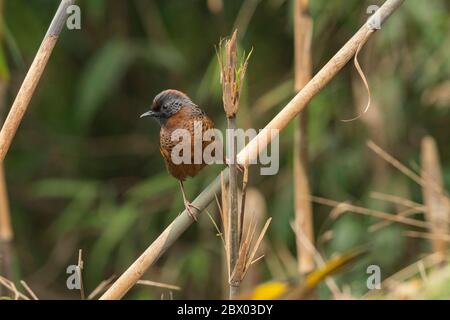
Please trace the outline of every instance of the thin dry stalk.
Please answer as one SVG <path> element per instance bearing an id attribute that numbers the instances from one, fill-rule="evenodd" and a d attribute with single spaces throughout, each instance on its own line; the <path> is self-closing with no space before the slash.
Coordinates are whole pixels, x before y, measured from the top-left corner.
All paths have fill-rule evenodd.
<path id="1" fill-rule="evenodd" d="M 117 276 L 113 275 L 107 279 L 102 281 L 88 296 L 87 299 L 90 300 L 91 300 L 98 295 L 103 292 L 109 287 L 112 282 L 116 277 Z"/>
<path id="2" fill-rule="evenodd" d="M 374 224 L 369 227 L 369 232 L 374 232 L 379 230 L 390 225 L 391 225 L 392 221 L 383 220 Z M 408 217 L 415 214 L 419 213 L 423 213 L 423 211 L 421 210 L 417 210 L 413 208 L 409 208 L 409 209 L 402 211 L 398 213 L 399 216 Z"/>
<path id="3" fill-rule="evenodd" d="M 21 86 L 14 102 L 0 132 L 0 163 L 4 160 L 12 141 L 26 111 L 36 88 L 38 84 L 62 29 L 66 21 L 67 14 L 67 8 L 75 2 L 75 0 L 62 0 L 58 9 L 43 40 L 31 66 Z"/>
<path id="4" fill-rule="evenodd" d="M 8 278 L 12 278 L 13 273 L 12 270 L 13 257 L 12 259 L 13 251 L 13 230 L 11 225 L 10 214 L 7 191 L 6 182 L 5 180 L 3 163 L 0 161 L 0 274 Z M 0 295 L 4 294 L 2 288 L 0 288 Z"/>
<path id="5" fill-rule="evenodd" d="M 181 289 L 181 287 L 175 285 L 167 284 L 159 282 L 152 281 L 148 280 L 140 280 L 136 283 L 138 284 L 155 287 L 162 288 L 164 288 L 170 290 L 180 291 Z"/>
<path id="6" fill-rule="evenodd" d="M 244 239 L 239 249 L 239 254 L 237 262 L 236 267 L 231 275 L 232 278 L 240 282 L 243 280 L 249 269 L 252 264 L 256 262 L 259 258 L 255 260 L 255 257 L 269 226 L 272 218 L 267 219 L 265 224 L 256 241 L 254 242 L 254 238 L 256 231 L 257 224 L 253 215 L 251 220 Z"/>
<path id="7" fill-rule="evenodd" d="M 229 265 L 229 274 L 231 275 L 232 271 L 236 268 L 238 259 L 241 235 L 239 233 L 241 229 L 239 225 L 241 220 L 238 204 L 238 171 L 236 163 L 236 155 L 237 151 L 234 133 L 237 127 L 234 115 L 232 118 L 228 117 L 228 131 L 230 134 L 227 140 L 230 145 L 228 154 L 228 158 L 230 162 L 229 167 L 230 171 L 229 176 L 229 187 L 228 191 L 229 195 L 228 202 L 229 203 L 228 207 L 229 211 L 228 216 L 228 242 L 227 242 L 229 258 L 228 257 Z M 230 299 L 234 299 L 239 293 L 239 289 L 240 283 L 230 276 Z"/>
<path id="8" fill-rule="evenodd" d="M 237 156 L 238 163 L 244 166 L 256 159 L 260 151 L 264 150 L 267 146 L 276 136 L 269 133 L 274 129 L 279 132 L 285 128 L 290 121 L 294 119 L 310 100 L 328 84 L 353 56 L 360 45 L 366 43 L 370 37 L 374 34 L 375 22 L 383 24 L 394 11 L 402 4 L 405 0 L 387 0 L 383 5 L 339 51 L 313 78 L 282 110 Z M 185 209 L 119 278 L 103 295 L 100 299 L 104 300 L 121 298 L 129 291 L 145 272 L 181 235 L 192 224 L 192 220 Z M 220 191 L 221 181 L 220 175 L 192 202 L 201 212 L 213 201 L 215 196 Z M 228 180 L 228 169 L 224 169 L 224 180 Z"/>
<path id="9" fill-rule="evenodd" d="M 13 282 L 4 277 L 0 275 L 0 285 L 2 285 L 7 289 L 13 293 L 15 301 L 16 300 L 22 299 L 25 300 L 30 300 L 30 298 L 26 295 L 20 292 L 17 288 Z"/>
<path id="10" fill-rule="evenodd" d="M 427 187 L 430 188 L 435 192 L 443 196 L 447 197 L 444 190 L 438 185 L 433 181 L 426 181 L 420 176 L 404 165 L 372 141 L 368 141 L 367 144 L 370 149 L 405 175 L 421 186 L 423 188 Z"/>
<path id="11" fill-rule="evenodd" d="M 308 141 L 307 137 L 308 115 L 307 107 L 298 117 L 299 117 L 294 134 L 293 158 L 294 168 L 294 189 L 295 221 L 297 231 L 296 238 L 297 251 L 298 271 L 301 274 L 305 274 L 314 270 L 314 258 L 312 253 L 304 247 L 304 241 L 301 241 L 299 233 L 304 234 L 310 242 L 314 243 L 314 233 L 311 201 L 309 197 L 310 193 L 308 173 Z M 312 75 L 311 47 L 312 31 L 312 21 L 309 11 L 309 0 L 296 0 L 294 3 L 294 23 L 295 89 L 298 93 L 311 79 Z"/>
<path id="12" fill-rule="evenodd" d="M 434 241 L 438 241 L 443 243 L 446 244 L 450 241 L 450 234 L 440 234 L 423 232 L 411 231 L 404 231 L 403 234 L 408 237 L 417 238 L 428 239 Z M 440 255 L 441 255 L 443 259 L 445 256 L 440 251 L 436 251 L 436 253 Z"/>
<path id="13" fill-rule="evenodd" d="M 31 289 L 25 281 L 21 280 L 20 282 L 22 285 L 26 290 L 31 297 L 35 300 L 39 300 L 39 299 L 32 289 Z"/>
<path id="14" fill-rule="evenodd" d="M 248 176 L 249 174 L 248 167 L 244 167 L 244 169 L 242 187 L 241 206 L 239 215 L 240 219 L 239 224 L 239 233 L 240 239 L 239 237 L 239 242 L 241 242 L 244 229 L 244 216 L 246 205 L 247 190 L 248 182 Z"/>
<path id="15" fill-rule="evenodd" d="M 433 184 L 442 191 L 443 186 L 443 181 L 439 156 L 436 144 L 431 135 L 423 138 L 422 142 L 421 157 L 422 170 L 421 175 L 426 184 L 422 188 L 424 203 L 426 207 L 426 212 L 425 216 L 427 220 L 431 225 L 430 231 L 433 235 L 432 240 L 432 244 L 434 252 L 439 253 L 444 257 L 447 249 L 447 243 L 443 238 L 449 234 L 449 222 L 450 208 L 448 198 L 442 195 L 442 192 L 436 192 L 432 186 Z"/>
<path id="16" fill-rule="evenodd" d="M 82 257 L 82 249 L 79 249 L 79 254 L 78 259 L 77 270 L 80 282 L 80 291 L 81 299 L 84 300 L 85 300 L 85 295 L 83 278 L 83 274 L 84 263 Z"/>
<path id="17" fill-rule="evenodd" d="M 422 212 L 425 210 L 425 207 L 421 204 L 413 201 L 409 199 L 404 198 L 400 196 L 388 194 L 377 192 L 371 192 L 370 196 L 374 199 L 380 200 L 384 201 L 389 202 L 416 210 Z"/>
<path id="18" fill-rule="evenodd" d="M 228 300 L 229 296 L 229 280 L 230 276 L 229 265 L 229 260 L 228 245 L 227 247 L 229 233 L 228 229 L 228 213 L 229 215 L 228 206 L 228 197 L 229 199 L 227 181 L 223 173 L 221 173 L 221 199 L 219 200 L 216 194 L 216 201 L 220 216 L 223 228 L 223 242 L 224 250 L 222 256 L 223 274 L 222 288 L 223 298 Z"/>
<path id="19" fill-rule="evenodd" d="M 264 197 L 258 189 L 254 188 L 248 188 L 248 170 L 246 167 L 244 170 L 243 186 L 241 200 L 242 198 L 241 207 L 241 212 L 245 212 L 245 218 L 241 225 L 243 229 L 242 234 L 247 234 L 250 227 L 250 223 L 254 222 L 257 226 L 262 226 L 267 218 L 267 210 Z M 252 266 L 247 273 L 241 284 L 241 292 L 245 292 L 252 289 L 260 283 L 262 278 L 261 277 L 263 272 L 261 264 L 257 264 L 256 261 L 258 261 L 265 256 L 266 248 L 265 241 L 263 241 L 259 247 L 259 251 L 255 254 L 259 257 L 252 261 Z"/>
<path id="20" fill-rule="evenodd" d="M 314 196 L 312 196 L 312 201 L 320 204 L 329 206 L 334 207 L 342 206 L 342 211 L 340 211 L 340 214 L 346 211 L 375 217 L 381 219 L 394 222 L 401 223 L 417 227 L 425 228 L 429 228 L 429 223 L 418 220 L 396 215 L 380 211 L 352 205 L 347 203 L 343 203 L 332 200 Z"/>
<path id="21" fill-rule="evenodd" d="M 12 273 L 13 233 L 11 222 L 6 181 L 3 162 L 0 162 L 0 274 L 8 278 L 12 278 Z M 4 76 L 0 77 L 0 113 L 3 115 L 6 102 L 7 85 L 9 78 L 7 72 Z M 4 14 L 3 9 L 4 1 L 0 0 L 0 46 L 3 46 L 3 36 Z M 3 295 L 3 288 L 0 286 L 0 296 Z"/>
<path id="22" fill-rule="evenodd" d="M 0 242 L 8 242 L 12 241 L 13 237 L 13 232 L 11 224 L 9 206 L 5 177 L 4 174 L 4 170 L 3 163 L 0 163 Z"/>

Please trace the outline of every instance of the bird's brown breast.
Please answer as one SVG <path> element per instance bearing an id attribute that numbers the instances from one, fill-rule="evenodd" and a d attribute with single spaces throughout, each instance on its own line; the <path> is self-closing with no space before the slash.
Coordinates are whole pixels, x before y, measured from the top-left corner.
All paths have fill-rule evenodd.
<path id="1" fill-rule="evenodd" d="M 214 128 L 214 125 L 210 118 L 203 113 L 188 107 L 182 107 L 177 113 L 173 115 L 161 126 L 160 137 L 160 150 L 170 174 L 179 180 L 184 181 L 188 176 L 193 178 L 206 164 L 202 156 L 201 163 L 194 164 L 194 126 L 201 123 L 202 134 L 209 129 Z M 180 143 L 190 143 L 191 151 L 190 163 L 175 164 L 172 160 L 172 149 Z M 174 139 L 174 132 L 178 129 L 184 129 L 190 134 L 190 141 Z M 203 156 L 203 149 L 215 140 L 201 142 Z"/>

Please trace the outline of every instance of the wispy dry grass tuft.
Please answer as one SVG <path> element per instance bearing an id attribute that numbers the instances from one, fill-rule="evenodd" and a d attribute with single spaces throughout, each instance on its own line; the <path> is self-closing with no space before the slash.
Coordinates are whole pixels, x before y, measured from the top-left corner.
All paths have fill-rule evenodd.
<path id="1" fill-rule="evenodd" d="M 250 57 L 252 52 L 247 55 L 244 54 L 242 58 L 238 57 L 237 38 L 237 30 L 235 30 L 230 39 L 222 39 L 216 49 L 220 70 L 220 80 L 222 85 L 223 95 L 223 103 L 224 109 L 228 118 L 234 118 L 236 115 L 239 108 L 239 104 L 242 87 Z"/>
<path id="2" fill-rule="evenodd" d="M 33 292 L 32 297 L 32 298 L 29 297 L 25 294 L 19 291 L 14 283 L 6 278 L 0 275 L 0 285 L 2 285 L 3 286 L 13 294 L 13 299 L 16 300 L 30 300 L 35 298 L 36 296 Z M 24 286 L 27 291 L 30 290 L 30 292 L 32 292 L 26 284 Z M 0 297 L 0 301 L 2 297 Z"/>

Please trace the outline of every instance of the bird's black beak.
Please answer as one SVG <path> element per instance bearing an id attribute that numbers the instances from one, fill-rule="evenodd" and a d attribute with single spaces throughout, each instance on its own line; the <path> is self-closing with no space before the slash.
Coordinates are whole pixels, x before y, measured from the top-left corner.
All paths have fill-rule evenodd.
<path id="1" fill-rule="evenodd" d="M 140 116 L 140 118 L 147 117 L 147 116 L 154 117 L 156 116 L 156 113 L 154 111 L 150 110 L 151 111 L 146 112 Z"/>

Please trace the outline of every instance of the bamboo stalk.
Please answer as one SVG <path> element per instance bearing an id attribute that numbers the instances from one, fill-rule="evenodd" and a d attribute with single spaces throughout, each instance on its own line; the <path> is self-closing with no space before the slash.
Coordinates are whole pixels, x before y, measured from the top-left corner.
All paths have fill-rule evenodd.
<path id="1" fill-rule="evenodd" d="M 12 241 L 13 237 L 13 232 L 10 219 L 9 205 L 8 200 L 6 185 L 6 180 L 5 182 L 3 163 L 0 163 L 0 242 L 4 243 Z"/>
<path id="2" fill-rule="evenodd" d="M 237 29 L 229 40 L 222 41 L 219 46 L 218 56 L 220 68 L 220 76 L 223 93 L 223 106 L 226 114 L 228 127 L 227 134 L 227 157 L 229 161 L 228 216 L 226 244 L 228 256 L 229 286 L 230 290 L 229 299 L 233 299 L 239 294 L 240 278 L 234 277 L 239 257 L 240 243 L 242 228 L 240 225 L 242 218 L 239 211 L 238 202 L 238 186 L 237 171 L 238 171 L 236 159 L 237 153 L 236 138 L 235 133 L 237 128 L 236 119 L 236 115 L 239 109 L 240 96 L 242 85 L 247 67 L 248 58 L 243 61 L 242 64 L 238 61 L 237 44 Z"/>
<path id="3" fill-rule="evenodd" d="M 67 8 L 75 2 L 75 0 L 62 0 L 36 55 L 21 86 L 14 102 L 0 132 L 0 163 L 4 160 L 17 130 L 27 109 L 46 66 L 49 58 L 53 50 L 66 19 L 67 15 Z"/>
<path id="4" fill-rule="evenodd" d="M 257 158 L 259 150 L 263 150 L 270 141 L 268 137 L 275 138 L 268 133 L 272 129 L 283 130 L 287 125 L 324 86 L 337 74 L 356 52 L 359 47 L 366 43 L 376 29 L 375 22 L 384 23 L 391 14 L 402 4 L 405 0 L 387 0 L 383 5 L 337 53 L 314 77 L 280 112 L 263 130 L 237 155 L 238 163 L 244 166 L 252 160 Z M 159 258 L 179 237 L 192 223 L 192 220 L 185 209 L 140 256 L 116 281 L 99 299 L 103 300 L 120 299 L 129 291 L 151 265 L 156 262 Z M 192 203 L 202 211 L 213 201 L 216 195 L 220 192 L 221 183 L 220 174 Z M 224 180 L 228 182 L 228 168 L 223 171 Z"/>
<path id="5" fill-rule="evenodd" d="M 426 219 L 431 225 L 430 231 L 433 236 L 432 241 L 433 251 L 440 255 L 441 259 L 445 257 L 447 247 L 447 243 L 443 238 L 449 234 L 449 220 L 450 210 L 448 198 L 443 195 L 441 191 L 443 187 L 443 181 L 438 151 L 435 140 L 431 136 L 427 136 L 422 139 L 421 162 L 422 171 L 421 174 L 422 178 L 425 182 L 422 188 L 424 203 L 426 208 L 425 215 Z M 439 190 L 435 190 L 436 186 Z"/>
<path id="6" fill-rule="evenodd" d="M 13 269 L 12 264 L 13 260 L 12 255 L 13 257 L 13 231 L 11 223 L 8 195 L 3 162 L 0 162 L 0 274 L 8 278 L 12 278 Z M 0 112 L 3 116 L 4 106 L 5 108 L 8 77 L 7 76 L 0 78 Z M 3 28 L 4 24 L 3 13 L 4 0 L 0 0 L 0 46 L 3 46 Z M 0 296 L 3 296 L 7 294 L 6 289 L 0 285 Z"/>
<path id="7" fill-rule="evenodd" d="M 294 194 L 295 216 L 295 227 L 297 251 L 298 273 L 305 274 L 314 270 L 314 258 L 312 253 L 304 245 L 299 233 L 303 234 L 311 243 L 314 243 L 314 236 L 312 212 L 308 174 L 308 140 L 307 136 L 308 116 L 308 109 L 305 109 L 299 117 L 295 128 L 294 137 L 293 157 L 294 171 Z M 312 76 L 311 46 L 312 30 L 312 21 L 309 11 L 309 0 L 296 0 L 294 3 L 294 36 L 295 76 L 295 90 L 298 92 L 308 83 Z"/>
<path id="8" fill-rule="evenodd" d="M 239 254 L 240 242 L 239 226 L 240 218 L 238 207 L 238 181 L 237 177 L 236 154 L 237 152 L 236 147 L 236 143 L 233 132 L 237 128 L 236 123 L 236 117 L 231 117 L 227 119 L 228 123 L 228 129 L 231 134 L 231 141 L 229 138 L 228 140 L 230 144 L 230 153 L 227 158 L 230 159 L 229 170 L 230 170 L 229 177 L 229 187 L 228 208 L 229 212 L 228 217 L 228 242 L 227 242 L 229 258 L 228 260 L 229 264 L 229 275 L 230 293 L 229 295 L 230 299 L 234 299 L 239 293 L 239 289 L 240 283 L 231 277 L 232 274 L 236 267 Z"/>

